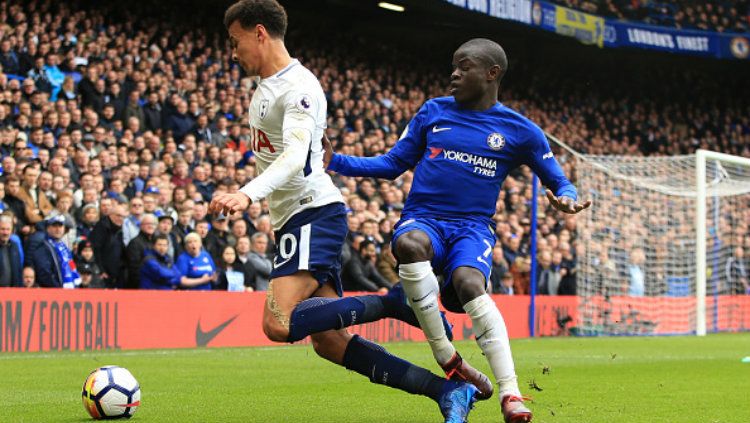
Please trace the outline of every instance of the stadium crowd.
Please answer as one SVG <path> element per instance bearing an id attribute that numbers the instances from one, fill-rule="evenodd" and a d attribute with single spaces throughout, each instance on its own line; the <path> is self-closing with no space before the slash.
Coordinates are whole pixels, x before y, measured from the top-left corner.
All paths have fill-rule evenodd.
<path id="1" fill-rule="evenodd" d="M 736 33 L 748 32 L 750 28 L 750 3 L 746 0 L 731 0 L 715 2 L 704 2 L 692 0 L 606 0 L 602 1 L 586 0 L 552 0 L 558 4 L 601 16 L 630 21 L 686 29 Z"/>
<path id="2" fill-rule="evenodd" d="M 219 33 L 141 18 L 148 15 L 137 7 L 119 21 L 109 23 L 107 6 L 84 9 L 46 0 L 20 3 L 0 2 L 0 151 L 2 155 L 0 185 L 0 286 L 90 287 L 103 288 L 265 290 L 273 266 L 274 236 L 265 202 L 252 204 L 246 213 L 227 217 L 207 215 L 207 204 L 215 192 L 238 190 L 255 175 L 254 157 L 247 145 L 252 133 L 246 116 L 255 83 L 229 61 L 228 49 Z M 641 155 L 690 153 L 700 146 L 750 156 L 750 114 L 747 105 L 715 101 L 730 88 L 688 72 L 672 87 L 644 84 L 637 91 L 625 82 L 611 89 L 604 81 L 570 82 L 550 68 L 524 72 L 525 64 L 513 71 L 528 78 L 504 88 L 503 101 L 584 153 Z M 427 98 L 444 95 L 446 75 L 407 64 L 370 66 L 342 41 L 342 46 L 321 48 L 304 45 L 292 53 L 318 76 L 329 100 L 328 135 L 341 153 L 363 156 L 380 155 L 393 146 L 409 120 Z M 411 185 L 411 171 L 392 181 L 334 176 L 347 202 L 350 234 L 344 249 L 343 278 L 346 290 L 387 291 L 398 279 L 388 242 Z M 524 167 L 508 177 L 498 198 L 495 218 L 498 241 L 493 251 L 492 292 L 506 294 L 527 294 L 530 288 L 531 172 Z M 576 218 L 555 213 L 540 197 L 537 287 L 540 294 L 576 294 L 576 257 L 582 253 Z M 679 83 L 690 83 L 705 96 L 702 105 L 685 100 L 670 108 L 657 101 L 660 91 L 679 87 Z M 574 176 L 575 161 L 563 152 L 557 156 L 568 176 Z"/>

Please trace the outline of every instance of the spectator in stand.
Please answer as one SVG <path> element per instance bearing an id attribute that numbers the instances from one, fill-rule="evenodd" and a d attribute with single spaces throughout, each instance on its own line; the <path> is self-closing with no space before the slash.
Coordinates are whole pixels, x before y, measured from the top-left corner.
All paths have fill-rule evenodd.
<path id="1" fill-rule="evenodd" d="M 500 282 L 498 286 L 493 286 L 492 291 L 494 294 L 507 295 L 515 295 L 514 289 L 514 285 L 513 274 L 509 271 L 504 273 L 500 278 Z"/>
<path id="2" fill-rule="evenodd" d="M 148 94 L 148 101 L 143 108 L 144 120 L 144 129 L 153 132 L 161 131 L 163 127 L 163 111 L 161 103 L 159 100 L 159 94 L 155 91 L 153 91 Z"/>
<path id="3" fill-rule="evenodd" d="M 490 281 L 491 291 L 494 293 L 501 293 L 504 289 L 502 283 L 503 276 L 509 273 L 509 267 L 504 258 L 502 245 L 498 243 L 493 247 L 492 254 L 492 260 L 490 276 Z M 512 293 L 512 288 L 510 292 Z"/>
<path id="4" fill-rule="evenodd" d="M 176 110 L 169 116 L 167 127 L 172 133 L 172 135 L 177 142 L 182 141 L 191 130 L 195 123 L 192 117 L 188 113 L 188 109 L 187 102 L 179 99 Z"/>
<path id="5" fill-rule="evenodd" d="M 122 230 L 123 234 L 122 237 L 124 246 L 127 246 L 131 240 L 137 236 L 140 230 L 141 219 L 144 213 L 144 202 L 142 198 L 135 197 L 131 200 L 129 205 L 130 215 L 125 220 L 122 225 Z"/>
<path id="6" fill-rule="evenodd" d="M 228 218 L 222 214 L 213 217 L 212 221 L 211 228 L 205 238 L 204 241 L 205 248 L 214 260 L 215 262 L 219 262 L 221 259 L 222 253 L 227 245 L 229 245 Z"/>
<path id="7" fill-rule="evenodd" d="M 0 287 L 19 287 L 23 286 L 22 273 L 23 265 L 23 261 L 21 257 L 21 252 L 18 245 L 11 240 L 11 236 L 13 232 L 13 218 L 3 213 L 0 217 Z"/>
<path id="8" fill-rule="evenodd" d="M 250 238 L 246 235 L 238 238 L 235 246 L 237 255 L 237 260 L 243 264 L 247 263 L 249 256 L 251 243 L 250 245 Z"/>
<path id="9" fill-rule="evenodd" d="M 35 270 L 31 267 L 24 267 L 22 273 L 23 283 L 23 287 L 28 288 L 37 288 L 40 286 L 36 282 Z"/>
<path id="10" fill-rule="evenodd" d="M 241 292 L 254 290 L 251 284 L 255 276 L 252 272 L 252 268 L 246 266 L 238 260 L 237 253 L 234 247 L 227 245 L 222 252 L 220 263 L 220 270 L 215 289 L 220 290 L 236 291 Z"/>
<path id="11" fill-rule="evenodd" d="M 645 263 L 645 254 L 642 248 L 633 248 L 630 253 L 630 259 L 627 266 L 629 286 L 628 291 L 628 295 L 638 297 L 645 295 L 645 271 L 643 267 Z"/>
<path id="12" fill-rule="evenodd" d="M 46 230 L 35 233 L 29 240 L 25 249 L 30 253 L 25 264 L 33 268 L 41 287 L 52 287 L 75 288 L 79 286 L 81 282 L 80 276 L 75 268 L 73 255 L 62 240 L 66 230 L 64 216 L 54 216 L 44 221 L 43 225 Z"/>
<path id="13" fill-rule="evenodd" d="M 188 234 L 194 231 L 193 223 L 193 209 L 192 202 L 188 200 L 184 202 L 178 212 L 178 217 L 172 231 L 175 237 L 180 244 L 183 244 L 184 237 Z"/>
<path id="14" fill-rule="evenodd" d="M 17 194 L 17 198 L 23 201 L 25 209 L 24 211 L 26 220 L 29 224 L 33 225 L 42 221 L 53 209 L 52 205 L 45 194 L 38 188 L 37 183 L 40 173 L 38 169 L 31 165 L 27 165 L 23 170 L 23 182 L 20 189 Z"/>
<path id="15" fill-rule="evenodd" d="M 342 275 L 343 288 L 347 291 L 362 291 L 377 292 L 384 295 L 393 285 L 379 273 L 374 265 L 377 258 L 376 246 L 372 241 L 365 239 L 359 243 L 357 250 L 358 254 L 353 254 L 351 258 L 346 264 L 343 270 Z"/>
<path id="16" fill-rule="evenodd" d="M 257 232 L 263 233 L 266 235 L 267 243 L 266 255 L 272 255 L 275 250 L 274 232 L 271 223 L 270 217 L 268 214 L 264 214 L 257 219 L 256 226 Z"/>
<path id="17" fill-rule="evenodd" d="M 510 234 L 507 240 L 507 242 L 503 247 L 503 252 L 504 258 L 507 263 L 513 263 L 516 259 L 521 253 L 520 249 L 521 245 L 521 239 L 518 235 L 514 234 Z"/>
<path id="18" fill-rule="evenodd" d="M 540 295 L 557 295 L 561 277 L 560 273 L 553 264 L 552 259 L 552 255 L 553 254 L 546 250 L 540 253 L 538 258 L 537 279 L 537 293 Z"/>
<path id="19" fill-rule="evenodd" d="M 76 230 L 77 234 L 82 238 L 90 239 L 92 232 L 99 220 L 99 210 L 95 204 L 87 204 L 82 208 L 81 215 Z"/>
<path id="20" fill-rule="evenodd" d="M 183 187 L 193 182 L 189 174 L 189 167 L 187 163 L 183 160 L 179 160 L 175 162 L 174 175 L 171 179 L 171 182 L 177 187 Z"/>
<path id="21" fill-rule="evenodd" d="M 569 245 L 566 249 L 562 249 L 561 253 L 562 258 L 560 266 L 560 272 L 561 278 L 560 285 L 558 289 L 558 295 L 577 295 L 577 260 L 576 255 L 572 253 Z"/>
<path id="22" fill-rule="evenodd" d="M 193 176 L 193 183 L 198 192 L 200 193 L 203 201 L 206 201 L 212 198 L 215 188 L 215 184 L 209 180 L 209 176 L 204 167 L 203 166 L 199 166 L 194 169 Z"/>
<path id="23" fill-rule="evenodd" d="M 177 260 L 176 265 L 182 275 L 192 279 L 200 279 L 205 282 L 191 286 L 187 289 L 198 290 L 211 290 L 212 284 L 218 277 L 216 265 L 210 255 L 202 246 L 201 236 L 194 232 L 189 234 L 185 238 L 185 251 L 181 253 Z"/>
<path id="24" fill-rule="evenodd" d="M 243 236 L 248 236 L 247 223 L 240 214 L 237 214 L 231 217 L 230 216 L 231 233 L 228 235 L 227 240 L 230 245 L 236 246 L 237 239 Z"/>
<path id="25" fill-rule="evenodd" d="M 157 234 L 166 235 L 168 240 L 168 248 L 167 253 L 172 260 L 183 252 L 182 243 L 178 241 L 177 237 L 173 232 L 173 218 L 169 215 L 165 215 L 158 216 Z"/>
<path id="26" fill-rule="evenodd" d="M 138 235 L 129 242 L 125 250 L 125 260 L 127 268 L 128 283 L 123 287 L 127 289 L 137 289 L 140 285 L 139 281 L 140 275 L 139 271 L 147 250 L 153 249 L 153 242 L 158 224 L 156 216 L 152 214 L 144 214 L 141 219 L 140 229 Z"/>
<path id="27" fill-rule="evenodd" d="M 108 288 L 120 288 L 124 287 L 126 280 L 124 273 L 126 268 L 122 259 L 124 247 L 122 228 L 123 222 L 128 216 L 124 206 L 119 204 L 112 207 L 110 211 L 109 215 L 103 217 L 95 226 L 91 234 L 91 242 L 95 252 L 95 259 L 102 272 L 101 279 Z"/>
<path id="28" fill-rule="evenodd" d="M 167 253 L 168 245 L 167 235 L 159 234 L 154 237 L 153 248 L 147 249 L 142 265 L 139 270 L 140 289 L 174 290 L 181 287 L 187 289 L 204 286 L 211 283 L 214 278 L 212 274 L 206 273 L 197 277 L 189 277 L 182 274 L 180 270 L 174 263 Z"/>
<path id="29" fill-rule="evenodd" d="M 157 289 L 168 290 L 178 288 L 181 284 L 183 276 L 167 253 L 169 243 L 166 236 L 160 234 L 155 236 L 153 248 L 146 250 L 145 256 L 142 265 L 139 270 L 140 289 Z M 200 280 L 204 283 L 208 280 L 205 274 Z"/>
<path id="30" fill-rule="evenodd" d="M 376 263 L 376 267 L 378 272 L 393 285 L 399 282 L 399 277 L 397 271 L 397 261 L 391 250 L 391 245 L 389 241 L 382 249 Z"/>
<path id="31" fill-rule="evenodd" d="M 740 246 L 734 248 L 732 256 L 727 261 L 725 269 L 725 275 L 729 288 L 729 294 L 738 295 L 750 294 L 750 275 L 746 267 L 744 248 Z M 2 239 L 0 231 L 0 242 Z"/>
<path id="32" fill-rule="evenodd" d="M 73 198 L 71 193 L 67 191 L 61 191 L 57 193 L 57 199 L 54 208 L 49 213 L 49 217 L 56 216 L 63 216 L 65 219 L 65 225 L 68 230 L 63 240 L 68 248 L 72 249 L 75 242 L 78 236 L 77 229 L 76 230 L 77 225 L 76 221 L 70 212 L 73 204 Z"/>
<path id="33" fill-rule="evenodd" d="M 250 285 L 257 291 L 267 291 L 271 273 L 273 269 L 273 264 L 267 255 L 268 237 L 264 232 L 257 232 L 250 239 L 251 245 L 251 249 L 248 255 L 246 264 L 255 275 L 254 282 Z"/>
<path id="34" fill-rule="evenodd" d="M 93 247 L 90 241 L 84 240 L 79 243 L 77 247 L 77 252 L 75 260 L 76 268 L 81 276 L 81 288 L 99 288 L 97 289 L 108 288 L 101 279 L 101 271 L 94 258 L 94 252 Z"/>
<path id="35" fill-rule="evenodd" d="M 6 181 L 6 191 L 5 193 L 4 202 L 8 204 L 9 208 L 19 221 L 15 224 L 18 226 L 20 234 L 25 235 L 29 233 L 32 227 L 30 226 L 25 213 L 25 204 L 22 199 L 19 198 L 20 190 L 20 180 L 14 175 L 10 175 Z"/>
<path id="36" fill-rule="evenodd" d="M 510 271 L 513 277 L 514 285 L 514 294 L 519 295 L 529 295 L 530 280 L 531 258 L 527 256 L 518 256 L 511 266 Z"/>

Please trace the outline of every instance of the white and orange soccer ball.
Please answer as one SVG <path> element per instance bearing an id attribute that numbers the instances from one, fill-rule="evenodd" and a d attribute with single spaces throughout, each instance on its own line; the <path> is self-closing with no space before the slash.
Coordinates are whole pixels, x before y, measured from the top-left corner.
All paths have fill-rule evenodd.
<path id="1" fill-rule="evenodd" d="M 88 376 L 83 386 L 82 397 L 84 407 L 94 419 L 107 419 L 123 417 L 128 418 L 133 416 L 140 404 L 141 391 L 138 382 L 128 370 L 118 366 L 110 365 L 95 369 Z"/>

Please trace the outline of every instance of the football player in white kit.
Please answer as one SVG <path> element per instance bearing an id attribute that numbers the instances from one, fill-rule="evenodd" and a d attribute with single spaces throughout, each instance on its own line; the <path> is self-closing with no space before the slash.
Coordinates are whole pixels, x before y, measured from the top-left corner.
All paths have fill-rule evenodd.
<path id="1" fill-rule="evenodd" d="M 415 317 L 401 295 L 373 295 L 338 299 L 342 293 L 340 277 L 340 255 L 347 231 L 346 214 L 341 194 L 324 171 L 322 138 L 326 124 L 326 99 L 320 84 L 312 73 L 290 56 L 284 44 L 287 20 L 283 7 L 275 0 L 240 0 L 226 11 L 224 23 L 229 33 L 233 57 L 248 74 L 260 76 L 250 107 L 250 123 L 258 176 L 237 192 L 216 194 L 210 204 L 210 212 L 229 214 L 245 211 L 251 202 L 267 198 L 276 237 L 277 249 L 265 306 L 262 327 L 269 339 L 278 342 L 294 342 L 310 335 L 314 349 L 320 356 L 365 376 L 373 383 L 384 384 L 410 393 L 423 395 L 437 401 L 446 422 L 463 423 L 475 399 L 476 387 L 466 382 L 447 380 L 390 354 L 381 347 L 342 328 L 391 316 L 418 326 Z"/>

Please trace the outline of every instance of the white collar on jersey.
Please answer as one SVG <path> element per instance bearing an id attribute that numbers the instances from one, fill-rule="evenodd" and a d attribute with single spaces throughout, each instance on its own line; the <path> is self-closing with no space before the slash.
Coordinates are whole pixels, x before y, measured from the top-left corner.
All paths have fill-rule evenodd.
<path id="1" fill-rule="evenodd" d="M 278 77 L 280 77 L 287 72 L 293 67 L 301 63 L 296 58 L 292 58 L 292 60 L 286 67 L 279 71 L 275 74 L 263 79 L 268 79 Z"/>

